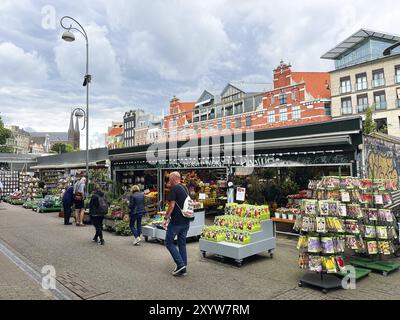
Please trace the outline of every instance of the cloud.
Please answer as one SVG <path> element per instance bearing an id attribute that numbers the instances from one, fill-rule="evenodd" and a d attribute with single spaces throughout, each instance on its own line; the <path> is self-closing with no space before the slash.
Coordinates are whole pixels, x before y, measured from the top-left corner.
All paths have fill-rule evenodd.
<path id="1" fill-rule="evenodd" d="M 40 57 L 38 53 L 34 51 L 30 52 L 26 52 L 21 48 L 10 42 L 2 42 L 0 45 L 0 68 L 2 75 L 0 79 L 0 83 L 1 85 L 14 83 L 15 85 L 20 84 L 27 84 L 34 85 L 38 83 L 41 83 L 47 79 L 48 75 L 48 70 L 45 61 Z"/>

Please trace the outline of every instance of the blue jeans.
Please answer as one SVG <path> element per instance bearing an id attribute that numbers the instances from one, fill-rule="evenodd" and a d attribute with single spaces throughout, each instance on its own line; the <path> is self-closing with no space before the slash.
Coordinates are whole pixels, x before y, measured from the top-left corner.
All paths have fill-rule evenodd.
<path id="1" fill-rule="evenodd" d="M 142 233 L 142 215 L 140 214 L 132 214 L 134 215 L 130 215 L 130 228 L 134 237 L 136 238 L 140 236 Z M 136 227 L 135 229 L 135 225 L 136 223 Z"/>
<path id="2" fill-rule="evenodd" d="M 189 225 L 176 225 L 169 223 L 166 234 L 165 244 L 175 262 L 178 267 L 187 266 L 186 238 L 189 229 Z M 177 237 L 179 252 L 174 244 L 175 236 Z"/>

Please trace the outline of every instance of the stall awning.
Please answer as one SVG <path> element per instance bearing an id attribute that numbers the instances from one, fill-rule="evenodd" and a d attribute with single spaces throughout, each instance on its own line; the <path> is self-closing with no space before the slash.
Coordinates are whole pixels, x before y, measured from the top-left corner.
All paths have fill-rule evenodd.
<path id="1" fill-rule="evenodd" d="M 31 169 L 37 170 L 44 169 L 71 169 L 84 168 L 86 167 L 86 163 L 84 162 L 82 163 L 70 163 L 66 164 L 48 165 L 43 165 L 31 166 Z M 89 167 L 104 167 L 105 165 L 105 161 L 100 161 L 102 162 L 89 162 Z"/>

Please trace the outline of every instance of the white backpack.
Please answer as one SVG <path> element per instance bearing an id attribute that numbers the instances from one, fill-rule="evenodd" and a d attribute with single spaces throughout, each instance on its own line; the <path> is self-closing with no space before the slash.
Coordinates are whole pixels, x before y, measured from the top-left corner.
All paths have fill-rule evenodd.
<path id="1" fill-rule="evenodd" d="M 185 191 L 185 192 L 187 195 L 187 196 L 184 202 L 183 208 L 180 208 L 176 201 L 176 203 L 181 212 L 184 217 L 189 219 L 193 219 L 195 215 L 194 212 L 194 201 L 191 199 L 189 194 L 187 190 L 184 186 L 180 185 Z"/>

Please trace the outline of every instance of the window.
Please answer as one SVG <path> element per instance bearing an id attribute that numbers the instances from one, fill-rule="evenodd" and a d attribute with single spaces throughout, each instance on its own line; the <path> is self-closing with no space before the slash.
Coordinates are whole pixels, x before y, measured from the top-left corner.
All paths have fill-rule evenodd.
<path id="1" fill-rule="evenodd" d="M 364 73 L 356 75 L 356 87 L 357 91 L 369 89 L 368 88 L 367 76 L 366 73 Z"/>
<path id="2" fill-rule="evenodd" d="M 274 123 L 275 121 L 275 111 L 268 111 L 268 123 Z"/>
<path id="3" fill-rule="evenodd" d="M 239 129 L 240 127 L 241 129 L 241 118 L 236 118 L 235 121 L 235 128 Z"/>
<path id="4" fill-rule="evenodd" d="M 271 104 L 274 105 L 275 103 L 275 97 L 273 96 L 271 96 Z"/>
<path id="5" fill-rule="evenodd" d="M 251 127 L 252 123 L 252 117 L 251 116 L 247 116 L 245 120 L 246 122 L 246 127 Z"/>
<path id="6" fill-rule="evenodd" d="M 292 107 L 292 118 L 293 120 L 297 120 L 301 118 L 301 113 L 300 106 L 296 106 Z"/>
<path id="7" fill-rule="evenodd" d="M 292 101 L 296 101 L 297 99 L 297 91 L 295 90 L 293 90 L 291 94 L 292 96 Z"/>
<path id="8" fill-rule="evenodd" d="M 288 119 L 287 112 L 287 108 L 281 108 L 280 111 L 280 121 L 282 122 L 286 122 Z"/>
<path id="9" fill-rule="evenodd" d="M 287 103 L 287 97 L 286 93 L 282 92 L 279 95 L 279 104 L 282 105 Z"/>
<path id="10" fill-rule="evenodd" d="M 384 70 L 382 69 L 378 70 L 373 71 L 373 87 L 385 86 Z"/>
<path id="11" fill-rule="evenodd" d="M 399 108 L 400 108 L 400 88 L 396 88 L 396 107 Z"/>
<path id="12" fill-rule="evenodd" d="M 234 112 L 235 114 L 239 114 L 243 113 L 243 103 L 238 103 L 240 104 L 235 104 L 234 107 Z"/>
<path id="13" fill-rule="evenodd" d="M 212 122 L 208 124 L 210 125 L 208 126 L 209 130 L 213 130 L 214 128 L 214 123 Z"/>
<path id="14" fill-rule="evenodd" d="M 231 121 L 232 120 L 228 119 L 226 121 L 226 127 L 227 129 L 231 129 Z"/>
<path id="15" fill-rule="evenodd" d="M 375 119 L 376 127 L 377 131 L 382 133 L 386 134 L 388 133 L 387 128 L 387 118 L 381 118 L 379 119 Z"/>
<path id="16" fill-rule="evenodd" d="M 218 120 L 218 125 L 217 123 L 218 127 L 218 130 L 222 130 L 222 120 Z"/>
<path id="17" fill-rule="evenodd" d="M 395 83 L 400 83 L 400 65 L 399 65 L 395 67 Z"/>
<path id="18" fill-rule="evenodd" d="M 351 98 L 343 98 L 341 102 L 342 115 L 352 114 L 352 103 Z"/>
<path id="19" fill-rule="evenodd" d="M 232 105 L 230 106 L 225 106 L 225 116 L 229 116 L 233 115 L 233 107 Z"/>
<path id="20" fill-rule="evenodd" d="M 378 110 L 382 110 L 386 109 L 387 103 L 386 105 L 386 100 L 385 91 L 381 91 L 379 92 L 375 92 L 374 95 L 375 109 Z"/>
<path id="21" fill-rule="evenodd" d="M 342 94 L 351 92 L 351 82 L 350 77 L 340 78 L 340 93 Z"/>
<path id="22" fill-rule="evenodd" d="M 362 113 L 366 111 L 368 107 L 368 95 L 364 94 L 366 95 L 361 95 L 357 96 L 357 109 L 358 113 Z"/>
<path id="23" fill-rule="evenodd" d="M 325 115 L 330 116 L 332 115 L 331 110 L 331 105 L 330 103 L 326 103 L 324 106 L 325 111 Z"/>

